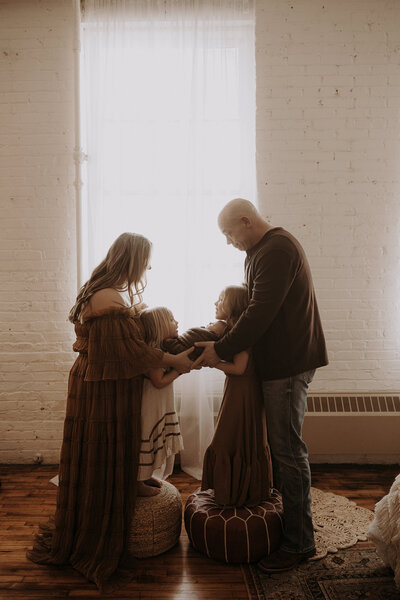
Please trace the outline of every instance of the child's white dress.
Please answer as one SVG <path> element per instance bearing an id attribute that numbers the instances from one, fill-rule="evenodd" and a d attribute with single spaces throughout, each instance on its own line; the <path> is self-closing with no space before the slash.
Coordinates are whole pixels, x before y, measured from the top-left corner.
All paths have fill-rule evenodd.
<path id="1" fill-rule="evenodd" d="M 143 387 L 141 417 L 141 424 L 142 430 L 139 460 L 138 481 L 144 481 L 153 476 L 164 479 L 172 474 L 175 456 L 183 447 L 183 441 L 175 408 L 173 382 L 162 389 L 155 388 L 149 379 L 145 377 Z"/>

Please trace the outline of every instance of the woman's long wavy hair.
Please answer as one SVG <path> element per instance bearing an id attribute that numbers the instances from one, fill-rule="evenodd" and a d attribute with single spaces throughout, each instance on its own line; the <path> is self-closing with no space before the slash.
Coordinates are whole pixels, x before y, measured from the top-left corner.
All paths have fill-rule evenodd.
<path id="1" fill-rule="evenodd" d="M 243 284 L 244 285 L 230 285 L 223 289 L 224 299 L 224 304 L 228 313 L 226 322 L 229 328 L 232 328 L 247 307 L 249 302 L 248 295 L 248 290 L 247 286 Z"/>
<path id="2" fill-rule="evenodd" d="M 80 289 L 76 301 L 69 314 L 69 320 L 74 323 L 80 321 L 84 310 L 92 295 L 99 290 L 106 288 L 113 288 L 120 292 L 128 292 L 132 308 L 142 302 L 142 294 L 146 285 L 145 273 L 149 264 L 152 246 L 150 241 L 140 234 L 127 232 L 120 235 L 110 247 L 105 258 L 93 271 L 90 278 Z"/>

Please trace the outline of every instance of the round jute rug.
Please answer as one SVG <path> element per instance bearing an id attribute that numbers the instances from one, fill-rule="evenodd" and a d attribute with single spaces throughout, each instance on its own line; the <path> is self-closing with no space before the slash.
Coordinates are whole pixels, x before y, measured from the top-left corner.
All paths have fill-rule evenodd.
<path id="1" fill-rule="evenodd" d="M 356 505 L 356 503 L 345 497 L 334 494 L 329 492 L 325 492 L 316 488 L 311 488 L 312 504 L 312 511 L 317 554 L 311 560 L 317 560 L 326 556 L 329 552 L 333 553 L 339 550 L 351 547 L 358 541 L 367 541 L 367 531 L 374 515 L 373 511 Z"/>

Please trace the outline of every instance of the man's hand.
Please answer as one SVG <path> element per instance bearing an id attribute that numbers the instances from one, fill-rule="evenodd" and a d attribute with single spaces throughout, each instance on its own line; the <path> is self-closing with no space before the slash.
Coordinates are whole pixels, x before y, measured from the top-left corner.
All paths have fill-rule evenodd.
<path id="1" fill-rule="evenodd" d="M 197 368 L 198 366 L 202 367 L 203 366 L 214 367 L 220 362 L 220 358 L 215 351 L 214 346 L 215 342 L 196 342 L 195 345 L 197 347 L 203 347 L 204 349 L 202 353 L 193 363 L 192 368 Z"/>

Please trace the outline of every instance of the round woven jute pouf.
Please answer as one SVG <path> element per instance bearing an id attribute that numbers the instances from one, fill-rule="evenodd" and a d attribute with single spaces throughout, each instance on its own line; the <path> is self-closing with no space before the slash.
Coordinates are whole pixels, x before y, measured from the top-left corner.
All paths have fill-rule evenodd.
<path id="1" fill-rule="evenodd" d="M 155 556 L 169 550 L 178 542 L 181 531 L 182 521 L 182 502 L 180 494 L 176 487 L 165 481 L 161 481 L 161 492 L 155 496 L 147 497 L 138 497 L 129 535 L 129 546 L 134 556 L 140 558 Z"/>
<path id="2" fill-rule="evenodd" d="M 257 506 L 249 507 L 226 507 L 216 504 L 213 490 L 197 491 L 187 498 L 184 514 L 185 527 L 191 543 L 195 549 L 211 558 L 228 563 L 248 563 L 256 561 L 276 550 L 279 546 L 282 530 L 283 507 L 280 492 L 273 490 L 270 498 Z"/>

